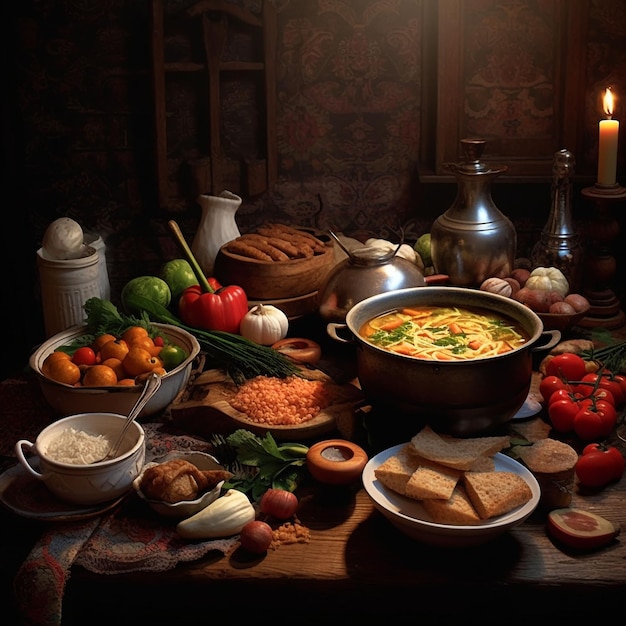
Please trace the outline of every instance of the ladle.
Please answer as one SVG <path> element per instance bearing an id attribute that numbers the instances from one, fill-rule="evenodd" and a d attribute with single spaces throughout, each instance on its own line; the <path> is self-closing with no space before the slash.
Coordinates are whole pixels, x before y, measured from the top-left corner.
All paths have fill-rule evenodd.
<path id="1" fill-rule="evenodd" d="M 109 460 L 116 457 L 125 434 L 132 423 L 136 419 L 148 402 L 155 394 L 161 386 L 161 377 L 157 374 L 153 372 L 147 378 L 142 391 L 139 397 L 129 413 L 125 423 L 116 440 L 106 455 L 100 460 L 95 462 L 101 462 Z"/>

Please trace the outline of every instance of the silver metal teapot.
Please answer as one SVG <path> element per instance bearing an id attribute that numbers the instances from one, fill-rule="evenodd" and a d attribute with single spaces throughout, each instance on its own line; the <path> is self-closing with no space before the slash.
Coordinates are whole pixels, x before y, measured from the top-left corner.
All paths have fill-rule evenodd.
<path id="1" fill-rule="evenodd" d="M 319 315 L 327 322 L 345 323 L 346 313 L 357 303 L 371 296 L 394 290 L 412 287 L 423 287 L 426 283 L 425 278 L 420 270 L 413 262 L 397 255 L 400 245 L 390 251 L 374 247 L 364 247 L 348 250 L 335 235 L 331 233 L 347 255 L 345 259 L 339 262 L 326 278 L 318 293 Z"/>
<path id="2" fill-rule="evenodd" d="M 466 160 L 458 164 L 449 164 L 448 168 L 455 172 L 458 184 L 457 195 L 451 207 L 436 219 L 431 229 L 431 252 L 435 272 L 449 275 L 449 285 L 476 288 L 488 277 L 507 277 L 513 269 L 517 240 L 514 225 L 496 206 L 492 200 L 490 187 L 493 179 L 506 170 L 506 165 L 493 170 L 479 160 L 485 145 L 485 139 L 462 139 L 461 143 Z"/>

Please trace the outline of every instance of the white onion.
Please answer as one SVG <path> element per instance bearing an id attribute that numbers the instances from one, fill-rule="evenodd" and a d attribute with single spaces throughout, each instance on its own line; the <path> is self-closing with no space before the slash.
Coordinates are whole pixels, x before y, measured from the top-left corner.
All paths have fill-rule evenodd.
<path id="1" fill-rule="evenodd" d="M 43 252 L 48 258 L 61 260 L 78 258 L 82 256 L 84 247 L 82 227 L 77 222 L 70 218 L 66 217 L 62 217 L 57 219 L 50 224 L 45 232 L 42 244 Z"/>

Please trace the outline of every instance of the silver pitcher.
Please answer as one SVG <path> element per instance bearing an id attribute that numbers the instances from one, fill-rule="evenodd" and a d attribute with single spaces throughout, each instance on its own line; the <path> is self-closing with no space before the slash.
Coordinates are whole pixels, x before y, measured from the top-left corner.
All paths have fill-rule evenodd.
<path id="1" fill-rule="evenodd" d="M 453 286 L 478 287 L 489 277 L 507 277 L 513 269 L 517 243 L 516 231 L 512 223 L 495 205 L 491 196 L 491 183 L 494 178 L 506 170 L 506 166 L 493 169 L 480 161 L 486 140 L 478 139 L 461 139 L 465 160 L 457 164 L 449 164 L 448 168 L 455 172 L 458 185 L 456 198 L 448 210 L 437 218 L 431 229 L 431 252 L 435 272 L 449 275 L 449 284 Z"/>

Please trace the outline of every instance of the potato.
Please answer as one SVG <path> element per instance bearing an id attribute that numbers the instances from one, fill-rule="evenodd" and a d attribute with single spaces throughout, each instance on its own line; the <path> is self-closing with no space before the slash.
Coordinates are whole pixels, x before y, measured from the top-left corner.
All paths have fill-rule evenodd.
<path id="1" fill-rule="evenodd" d="M 523 287 L 512 297 L 517 301 L 527 306 L 535 312 L 540 312 L 547 313 L 552 303 L 550 296 L 550 292 L 543 290 L 534 290 L 526 287 Z"/>

